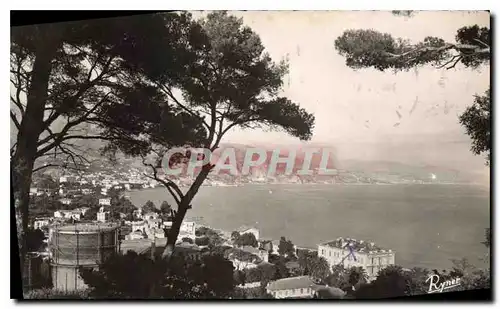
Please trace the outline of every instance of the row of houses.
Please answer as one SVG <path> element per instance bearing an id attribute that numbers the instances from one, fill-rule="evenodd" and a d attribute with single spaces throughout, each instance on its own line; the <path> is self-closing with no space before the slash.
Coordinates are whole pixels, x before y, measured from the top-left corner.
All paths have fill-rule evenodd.
<path id="1" fill-rule="evenodd" d="M 141 209 L 134 210 L 134 216 L 138 220 L 130 221 L 125 221 L 124 224 L 131 226 L 132 232 L 124 237 L 127 240 L 135 240 L 147 238 L 149 239 L 160 238 L 165 238 L 166 232 L 172 227 L 172 221 L 168 220 L 162 220 L 158 213 L 150 212 L 143 214 Z M 195 230 L 196 232 L 196 223 L 189 221 L 183 221 L 180 228 L 178 239 L 188 238 L 194 241 L 196 237 Z"/>
<path id="2" fill-rule="evenodd" d="M 146 179 L 138 170 L 132 169 L 127 172 L 115 172 L 111 174 L 106 172 L 79 173 L 62 175 L 58 179 L 58 188 L 41 188 L 36 186 L 30 187 L 30 196 L 53 196 L 57 195 L 62 196 L 70 196 L 96 194 L 107 195 L 110 189 L 121 190 L 128 190 L 146 188 L 153 188 L 157 186 L 157 182 Z"/>
<path id="3" fill-rule="evenodd" d="M 98 204 L 101 206 L 110 206 L 111 204 L 111 198 L 101 198 L 98 200 Z M 60 202 L 64 205 L 70 205 L 73 203 L 73 199 L 69 198 L 63 198 L 58 201 Z"/>

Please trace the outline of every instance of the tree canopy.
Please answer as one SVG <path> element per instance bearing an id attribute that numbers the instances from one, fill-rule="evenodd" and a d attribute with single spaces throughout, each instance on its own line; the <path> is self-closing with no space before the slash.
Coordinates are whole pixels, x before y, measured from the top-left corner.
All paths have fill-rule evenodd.
<path id="1" fill-rule="evenodd" d="M 218 148 L 224 135 L 233 128 L 264 128 L 283 131 L 302 140 L 311 139 L 314 122 L 314 116 L 295 103 L 280 95 L 284 77 L 288 70 L 287 62 L 275 63 L 265 51 L 258 35 L 243 24 L 243 20 L 221 11 L 211 13 L 197 22 L 196 30 L 184 36 L 185 46 L 189 52 L 179 56 L 183 65 L 183 73 L 172 77 L 170 60 L 159 56 L 154 58 L 155 66 L 144 68 L 148 83 L 148 87 L 160 90 L 161 96 L 150 110 L 144 108 L 142 104 L 138 105 L 143 111 L 139 124 L 146 118 L 149 130 L 141 127 L 135 130 L 120 125 L 120 140 L 126 141 L 128 135 L 133 142 L 140 137 L 142 144 L 114 143 L 116 147 L 128 154 L 142 156 L 144 164 L 150 167 L 150 177 L 164 185 L 175 200 L 177 207 L 168 239 L 165 255 L 172 251 L 182 222 L 188 209 L 192 207 L 191 202 L 209 173 L 214 169 L 215 165 L 210 163 L 210 156 L 203 157 L 198 173 L 188 190 L 184 192 L 168 177 L 162 174 L 163 161 L 171 145 L 170 139 L 164 140 L 164 134 L 170 134 L 168 124 L 172 122 L 193 130 L 191 138 L 181 137 L 176 141 L 193 148 L 203 147 L 212 151 Z M 173 158 L 169 158 L 168 165 L 184 163 L 191 158 L 191 150 L 187 150 Z M 167 121 L 161 117 L 160 101 L 172 102 L 171 112 Z M 127 110 L 116 110 L 115 115 L 128 115 Z M 130 119 L 124 119 L 123 123 L 131 123 Z"/>
<path id="2" fill-rule="evenodd" d="M 170 215 L 171 210 L 171 206 L 168 202 L 164 201 L 163 201 L 160 207 L 160 210 L 162 214 L 166 215 Z"/>
<path id="3" fill-rule="evenodd" d="M 124 127 L 133 132 L 159 131 L 142 112 L 154 111 L 158 117 L 168 120 L 169 130 L 163 130 L 162 143 L 176 144 L 182 138 L 182 144 L 197 134 L 195 126 L 183 127 L 181 118 L 186 119 L 181 112 L 170 109 L 158 90 L 145 82 L 144 73 L 155 74 L 155 61 L 160 57 L 168 69 L 162 71 L 163 81 L 175 84 L 184 72 L 185 61 L 190 62 L 190 49 L 186 45 L 186 38 L 195 36 L 200 26 L 193 22 L 189 14 L 163 13 L 128 17 L 16 27 L 11 28 L 10 72 L 11 82 L 11 120 L 16 136 L 11 143 L 11 161 L 16 209 L 20 214 L 22 226 L 18 229 L 26 233 L 28 225 L 29 209 L 29 190 L 33 171 L 48 167 L 54 164 L 34 165 L 37 159 L 61 159 L 63 167 L 77 166 L 88 161 L 78 140 L 100 139 L 113 142 L 109 148 L 115 150 L 125 137 L 129 149 L 140 149 L 144 144 L 138 135 L 122 134 Z M 21 254 L 24 254 L 23 242 L 21 238 Z M 125 112 L 117 116 L 116 111 Z M 142 117 L 137 117 L 136 113 L 142 113 Z"/>
<path id="4" fill-rule="evenodd" d="M 346 65 L 353 69 L 372 68 L 382 71 L 389 70 L 396 72 L 403 71 L 427 65 L 431 65 L 439 69 L 443 68 L 450 69 L 455 68 L 460 62 L 464 67 L 475 69 L 482 65 L 489 65 L 491 54 L 491 32 L 490 28 L 474 25 L 462 27 L 456 31 L 455 42 L 447 42 L 441 38 L 428 36 L 421 42 L 415 43 L 403 38 L 395 38 L 391 34 L 365 29 L 347 30 L 334 41 L 335 48 L 346 60 Z M 459 120 L 472 140 L 472 152 L 477 155 L 486 153 L 486 163 L 489 165 L 491 144 L 490 134 L 491 130 L 490 115 L 491 106 L 490 99 L 490 90 L 488 89 L 484 96 L 475 96 L 473 105 L 468 107 Z M 397 11 L 395 15 L 400 15 L 402 11 Z"/>
<path id="5" fill-rule="evenodd" d="M 151 212 L 156 212 L 159 210 L 155 207 L 157 206 L 152 201 L 148 200 L 142 207 L 142 213 L 145 214 Z"/>
<path id="6" fill-rule="evenodd" d="M 281 237 L 279 242 L 278 249 L 278 253 L 283 256 L 293 256 L 295 255 L 295 251 L 294 244 L 290 241 L 292 240 L 286 240 L 286 238 L 285 237 Z"/>
<path id="7" fill-rule="evenodd" d="M 367 283 L 368 277 L 366 271 L 361 267 L 352 267 L 346 268 L 342 265 L 334 265 L 332 268 L 332 273 L 326 280 L 329 286 L 337 287 L 346 292 L 351 293 L 362 285 Z"/>
<path id="8" fill-rule="evenodd" d="M 97 270 L 90 270 L 84 269 L 80 271 L 83 279 L 90 288 L 90 297 L 98 299 L 195 299 L 226 298 L 232 294 L 234 288 L 232 263 L 219 256 L 213 255 L 204 256 L 201 262 L 185 260 L 181 257 L 174 256 L 167 264 L 164 260 L 152 260 L 145 256 L 130 251 L 125 255 L 118 255 L 108 260 Z"/>
<path id="9" fill-rule="evenodd" d="M 234 240 L 234 244 L 239 247 L 246 246 L 258 247 L 258 242 L 254 234 L 250 233 L 245 233 L 241 235 L 240 235 Z"/>
<path id="10" fill-rule="evenodd" d="M 466 108 L 466 109 L 462 115 L 460 115 L 459 120 L 472 140 L 472 145 L 471 149 L 474 154 L 478 155 L 486 152 L 486 161 L 489 165 L 490 159 L 490 154 L 492 142 L 491 141 L 491 100 L 490 89 L 488 89 L 483 96 L 476 95 L 474 98 L 474 104 Z"/>
<path id="11" fill-rule="evenodd" d="M 335 47 L 339 54 L 346 58 L 346 65 L 354 69 L 366 68 L 370 67 L 380 70 L 392 69 L 396 71 L 404 70 L 429 64 L 441 68 L 454 68 L 459 62 L 467 67 L 477 68 L 480 64 L 489 63 L 491 50 L 490 28 L 474 26 L 465 26 L 457 30 L 455 42 L 449 42 L 437 37 L 426 37 L 422 42 L 414 43 L 402 38 L 394 38 L 391 34 L 383 33 L 373 30 L 348 30 L 335 40 Z"/>

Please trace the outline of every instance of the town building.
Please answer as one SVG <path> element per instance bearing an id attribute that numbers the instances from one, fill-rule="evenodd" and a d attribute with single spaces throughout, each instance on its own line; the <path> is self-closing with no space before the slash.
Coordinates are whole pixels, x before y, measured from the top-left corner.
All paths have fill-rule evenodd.
<path id="1" fill-rule="evenodd" d="M 268 252 L 273 250 L 273 245 L 271 240 L 259 240 L 259 248 Z"/>
<path id="2" fill-rule="evenodd" d="M 235 248 L 227 253 L 227 259 L 233 263 L 233 267 L 237 270 L 241 270 L 255 268 L 261 263 L 268 263 L 262 259 L 258 254 L 258 249 L 252 247 L 248 247 L 247 250 L 242 250 L 242 248 Z"/>
<path id="3" fill-rule="evenodd" d="M 163 221 L 162 223 L 162 227 L 168 230 L 170 230 L 172 226 L 173 222 L 171 221 Z"/>
<path id="4" fill-rule="evenodd" d="M 104 206 L 110 206 L 111 204 L 111 199 L 109 198 L 103 198 L 99 199 L 99 205 Z"/>
<path id="5" fill-rule="evenodd" d="M 67 219 L 71 218 L 72 214 L 72 211 L 70 210 L 59 210 L 54 212 L 54 218 L 62 218 Z"/>
<path id="6" fill-rule="evenodd" d="M 110 218 L 110 212 L 104 210 L 104 206 L 103 208 L 102 206 L 97 214 L 97 221 L 100 222 L 107 222 Z"/>
<path id="7" fill-rule="evenodd" d="M 146 230 L 147 237 L 150 239 L 160 238 L 165 238 L 165 232 L 163 229 L 157 228 L 151 228 Z"/>
<path id="8" fill-rule="evenodd" d="M 180 239 L 185 238 L 189 238 L 193 240 L 196 238 L 196 233 L 195 235 L 196 228 L 196 224 L 195 222 L 183 221 L 181 225 L 179 234 L 178 238 Z"/>
<path id="9" fill-rule="evenodd" d="M 36 196 L 38 191 L 38 188 L 34 187 L 32 187 L 31 186 L 29 195 L 32 196 Z"/>
<path id="10" fill-rule="evenodd" d="M 59 200 L 62 204 L 66 205 L 70 205 L 72 202 L 72 200 L 68 198 L 64 198 Z"/>
<path id="11" fill-rule="evenodd" d="M 151 219 L 146 221 L 149 229 L 157 229 L 161 228 L 162 222 L 163 221 L 159 218 L 155 219 Z"/>
<path id="12" fill-rule="evenodd" d="M 246 283 L 238 285 L 237 288 L 242 289 L 249 289 L 261 287 L 262 283 L 263 282 L 258 281 L 256 282 Z"/>
<path id="13" fill-rule="evenodd" d="M 389 249 L 383 249 L 379 247 L 372 242 L 364 242 L 366 241 L 340 237 L 335 240 L 318 245 L 318 255 L 326 259 L 330 266 L 338 265 L 342 265 L 345 267 L 363 267 L 366 271 L 370 281 L 375 279 L 379 271 L 387 266 L 395 264 L 395 252 Z"/>
<path id="14" fill-rule="evenodd" d="M 132 229 L 132 231 L 136 231 L 139 230 L 143 231 L 147 227 L 147 223 L 143 220 L 140 220 L 136 221 L 125 221 L 125 224 L 130 225 Z"/>
<path id="15" fill-rule="evenodd" d="M 82 216 L 84 216 L 86 212 L 90 210 L 90 208 L 88 207 L 83 207 L 81 208 L 75 209 L 81 212 Z"/>
<path id="16" fill-rule="evenodd" d="M 268 262 L 269 253 L 265 250 L 258 249 L 250 246 L 241 246 L 243 247 L 239 247 L 239 249 L 255 255 L 261 259 L 263 261 Z"/>
<path id="17" fill-rule="evenodd" d="M 285 263 L 285 267 L 287 268 L 289 274 L 291 274 L 291 276 L 297 276 L 301 274 L 301 269 L 300 264 L 296 261 L 290 261 Z"/>
<path id="18" fill-rule="evenodd" d="M 87 195 L 92 193 L 92 189 L 88 188 L 82 188 L 81 190 L 82 194 L 83 194 Z"/>
<path id="19" fill-rule="evenodd" d="M 77 210 L 73 210 L 72 212 L 71 210 L 71 219 L 79 221 L 80 220 L 82 215 L 81 211 Z"/>
<path id="20" fill-rule="evenodd" d="M 61 176 L 59 179 L 59 183 L 71 183 L 76 181 L 76 177 L 74 176 Z"/>
<path id="21" fill-rule="evenodd" d="M 51 218 L 45 217 L 43 218 L 36 218 L 33 223 L 34 230 L 35 229 L 42 229 L 44 227 L 49 225 L 51 221 Z"/>
<path id="22" fill-rule="evenodd" d="M 306 276 L 300 276 L 294 277 L 286 278 L 270 282 L 266 288 L 267 292 L 277 299 L 293 298 L 298 299 L 302 299 L 313 298 L 316 294 L 317 290 L 323 286 L 321 286 L 316 284 L 310 277 Z"/>
<path id="23" fill-rule="evenodd" d="M 125 240 L 131 240 L 144 239 L 144 236 L 142 231 L 138 230 L 134 231 L 133 231 L 129 234 L 125 236 Z"/>
<path id="24" fill-rule="evenodd" d="M 298 257 L 298 255 L 300 251 L 312 253 L 316 252 L 317 254 L 318 250 L 317 248 L 301 247 L 295 246 L 295 253 Z"/>
<path id="25" fill-rule="evenodd" d="M 145 214 L 143 214 L 142 218 L 145 220 L 151 220 L 158 219 L 159 216 L 158 213 L 154 212 L 149 212 Z"/>

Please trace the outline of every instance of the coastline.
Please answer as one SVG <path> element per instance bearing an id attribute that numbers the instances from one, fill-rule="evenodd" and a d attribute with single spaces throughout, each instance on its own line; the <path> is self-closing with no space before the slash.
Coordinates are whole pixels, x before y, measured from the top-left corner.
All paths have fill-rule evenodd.
<path id="1" fill-rule="evenodd" d="M 300 185 L 313 186 L 390 186 L 421 185 L 454 186 L 462 186 L 481 187 L 487 189 L 491 189 L 487 185 L 476 183 L 244 183 L 246 184 L 230 185 L 202 185 L 201 188 L 210 187 L 232 188 L 239 187 L 262 186 L 281 186 L 285 185 L 296 186 Z M 126 190 L 123 192 L 132 192 L 149 191 L 159 189 L 163 189 L 163 186 L 159 185 L 160 186 L 153 187 L 136 189 Z M 190 186 L 186 185 L 179 185 L 179 188 L 184 188 L 189 189 Z"/>

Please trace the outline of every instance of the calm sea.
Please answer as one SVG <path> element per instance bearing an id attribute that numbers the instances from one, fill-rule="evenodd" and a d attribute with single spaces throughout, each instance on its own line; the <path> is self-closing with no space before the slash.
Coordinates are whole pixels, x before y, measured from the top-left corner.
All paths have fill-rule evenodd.
<path id="1" fill-rule="evenodd" d="M 376 242 L 379 246 L 396 250 L 396 263 L 404 267 L 450 268 L 452 259 L 468 258 L 473 262 L 487 251 L 481 243 L 484 239 L 484 229 L 490 226 L 490 212 L 489 189 L 476 186 L 447 185 L 249 185 L 240 187 L 202 187 L 194 201 L 187 217 L 215 228 L 231 231 L 243 225 L 259 227 L 261 238 L 276 239 L 283 235 L 299 246 L 315 247 L 319 243 L 341 237 L 348 237 Z M 149 199 L 159 206 L 162 200 L 172 201 L 167 191 L 161 188 L 130 192 L 128 194 L 135 205 L 142 205 Z"/>

